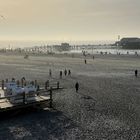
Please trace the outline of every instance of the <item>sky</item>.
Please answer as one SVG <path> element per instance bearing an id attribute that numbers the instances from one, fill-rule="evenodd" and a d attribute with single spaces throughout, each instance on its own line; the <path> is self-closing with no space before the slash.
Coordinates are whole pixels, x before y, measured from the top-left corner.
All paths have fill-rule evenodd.
<path id="1" fill-rule="evenodd" d="M 0 0 L 0 40 L 61 40 L 65 41 L 69 40 L 77 41 L 75 40 L 82 41 L 111 40 L 117 40 L 119 34 L 122 37 L 140 37 L 140 32 L 139 28 L 140 22 L 140 0 Z"/>

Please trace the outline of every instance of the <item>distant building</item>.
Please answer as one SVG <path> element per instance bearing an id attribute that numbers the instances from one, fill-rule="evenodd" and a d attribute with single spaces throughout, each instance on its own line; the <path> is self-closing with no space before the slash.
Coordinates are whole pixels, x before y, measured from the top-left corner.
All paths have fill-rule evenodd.
<path id="1" fill-rule="evenodd" d="M 119 41 L 114 44 L 121 46 L 122 46 L 123 49 L 140 49 L 140 38 L 134 37 L 130 38 L 123 38 Z"/>
<path id="2" fill-rule="evenodd" d="M 71 49 L 71 45 L 70 47 L 69 43 L 61 43 L 61 45 L 55 45 L 54 48 L 58 51 L 69 51 Z"/>

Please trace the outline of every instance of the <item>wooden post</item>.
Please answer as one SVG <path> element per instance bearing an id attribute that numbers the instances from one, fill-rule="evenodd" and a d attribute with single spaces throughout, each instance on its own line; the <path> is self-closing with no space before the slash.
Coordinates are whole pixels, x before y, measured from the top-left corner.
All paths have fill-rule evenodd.
<path id="1" fill-rule="evenodd" d="M 59 89 L 59 86 L 60 84 L 58 80 L 57 85 L 57 89 Z"/>
<path id="2" fill-rule="evenodd" d="M 37 86 L 37 91 L 41 90 L 40 89 L 40 86 L 38 84 Z"/>
<path id="3" fill-rule="evenodd" d="M 47 87 L 49 87 L 49 80 L 47 80 Z"/>
<path id="4" fill-rule="evenodd" d="M 4 80 L 2 80 L 2 90 L 4 90 Z"/>
<path id="5" fill-rule="evenodd" d="M 22 76 L 21 81 L 21 86 L 23 87 L 26 81 L 24 76 L 23 78 Z"/>
<path id="6" fill-rule="evenodd" d="M 24 86 L 28 85 L 27 84 L 25 79 L 24 82 Z"/>
<path id="7" fill-rule="evenodd" d="M 24 81 L 22 77 L 21 81 L 21 85 L 23 88 Z"/>
<path id="8" fill-rule="evenodd" d="M 47 80 L 45 83 L 45 90 L 47 90 Z"/>
<path id="9" fill-rule="evenodd" d="M 49 81 L 48 79 L 45 83 L 45 89 L 47 90 L 49 86 Z"/>
<path id="10" fill-rule="evenodd" d="M 34 81 L 31 81 L 30 83 L 33 87 L 35 85 Z"/>
<path id="11" fill-rule="evenodd" d="M 15 78 L 13 76 L 12 81 L 13 82 L 15 82 Z"/>
<path id="12" fill-rule="evenodd" d="M 52 77 L 52 72 L 50 68 L 49 71 L 49 76 Z"/>
<path id="13" fill-rule="evenodd" d="M 35 89 L 37 86 L 37 80 L 35 80 Z"/>
<path id="14" fill-rule="evenodd" d="M 32 85 L 35 86 L 35 82 L 33 81 L 32 80 Z"/>
<path id="15" fill-rule="evenodd" d="M 17 87 L 18 86 L 20 85 L 20 81 L 18 79 L 16 83 L 17 83 Z"/>
<path id="16" fill-rule="evenodd" d="M 23 104 L 25 104 L 25 92 L 23 92 Z"/>
<path id="17" fill-rule="evenodd" d="M 6 83 L 8 83 L 8 79 L 6 79 Z"/>
<path id="18" fill-rule="evenodd" d="M 50 89 L 50 108 L 52 108 L 52 86 Z"/>

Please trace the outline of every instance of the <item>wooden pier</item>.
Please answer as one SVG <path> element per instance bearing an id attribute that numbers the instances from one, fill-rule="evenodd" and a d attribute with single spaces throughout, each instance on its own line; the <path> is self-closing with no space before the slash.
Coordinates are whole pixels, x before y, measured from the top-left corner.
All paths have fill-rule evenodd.
<path id="1" fill-rule="evenodd" d="M 33 106 L 42 105 L 40 104 L 44 104 L 47 106 L 45 107 L 50 107 L 50 102 L 51 104 L 52 100 L 50 97 L 50 94 L 42 95 L 37 95 L 37 93 L 28 94 L 22 93 L 24 94 L 16 95 L 12 96 L 0 97 L 0 112 L 2 112 L 12 110 L 20 109 L 29 107 Z"/>
<path id="2" fill-rule="evenodd" d="M 63 89 L 63 87 L 60 87 L 59 82 L 52 83 L 48 83 L 51 85 L 45 85 L 44 89 L 42 86 L 42 88 L 40 87 L 38 91 L 34 92 L 26 93 L 22 93 L 15 95 L 7 95 L 6 92 L 4 85 L 4 80 L 3 80 L 1 85 L 3 85 L 0 88 L 0 112 L 4 112 L 20 109 L 28 108 L 32 107 L 36 107 L 44 105 L 46 107 L 47 107 L 51 108 L 52 106 L 52 100 L 53 102 L 52 95 L 52 91 L 54 90 Z"/>

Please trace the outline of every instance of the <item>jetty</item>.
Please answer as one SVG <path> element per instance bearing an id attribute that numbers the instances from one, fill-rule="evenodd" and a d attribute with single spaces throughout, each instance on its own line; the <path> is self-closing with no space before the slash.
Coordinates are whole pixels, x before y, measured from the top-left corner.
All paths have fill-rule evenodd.
<path id="1" fill-rule="evenodd" d="M 52 91 L 55 90 L 63 89 L 63 87 L 60 87 L 60 86 L 59 82 L 55 82 L 51 83 L 49 81 L 45 82 L 44 87 L 39 87 L 39 85 L 37 85 L 37 81 L 35 79 L 35 85 L 32 81 L 32 85 L 28 86 L 22 81 L 22 85 L 20 86 L 21 85 L 17 82 L 17 83 L 15 81 L 9 82 L 6 79 L 6 83 L 4 80 L 2 80 L 0 90 L 0 112 L 5 112 L 14 110 L 27 108 L 34 107 L 39 107 L 41 106 L 51 108 L 52 106 L 53 99 L 52 96 Z M 23 87 L 23 83 L 25 84 Z M 18 83 L 18 85 L 16 84 Z"/>

